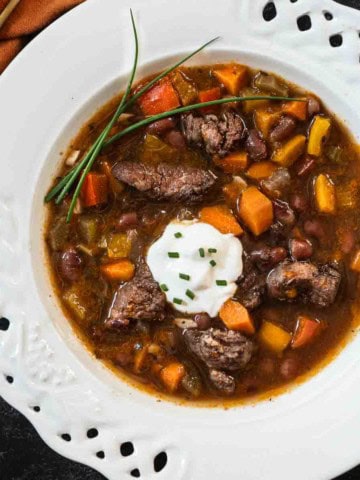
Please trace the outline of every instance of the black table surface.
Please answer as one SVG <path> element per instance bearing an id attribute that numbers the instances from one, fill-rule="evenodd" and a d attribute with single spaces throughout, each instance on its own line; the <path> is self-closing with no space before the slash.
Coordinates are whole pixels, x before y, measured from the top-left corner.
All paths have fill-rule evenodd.
<path id="1" fill-rule="evenodd" d="M 9 405 L 0 397 L 0 480 L 104 480 L 104 477 L 90 468 L 64 458 L 52 450 L 43 442 L 27 419 Z M 360 480 L 360 465 L 350 471 L 340 476 L 335 480 Z M 333 0 L 350 7 L 360 9 L 360 0 Z M 331 0 L 324 0 L 324 4 L 330 11 Z"/>

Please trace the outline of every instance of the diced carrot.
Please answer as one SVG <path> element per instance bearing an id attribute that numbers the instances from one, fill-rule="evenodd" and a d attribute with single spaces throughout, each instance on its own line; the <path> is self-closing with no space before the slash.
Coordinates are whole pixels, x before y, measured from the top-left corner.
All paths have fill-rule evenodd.
<path id="1" fill-rule="evenodd" d="M 255 329 L 253 321 L 247 309 L 240 303 L 236 301 L 229 299 L 222 306 L 220 310 L 219 315 L 221 319 L 224 323 L 228 329 L 241 331 L 248 334 L 255 334 Z"/>
<path id="2" fill-rule="evenodd" d="M 328 176 L 323 174 L 319 174 L 316 179 L 314 186 L 315 199 L 317 210 L 321 213 L 334 214 L 336 210 L 336 204 L 335 187 Z"/>
<path id="3" fill-rule="evenodd" d="M 219 87 L 215 87 L 207 90 L 203 90 L 199 92 L 199 99 L 200 103 L 207 102 L 220 99 L 221 97 L 221 91 Z M 216 110 L 216 106 L 207 106 L 209 107 L 204 107 L 200 109 L 202 113 L 206 114 L 207 113 L 212 112 Z"/>
<path id="4" fill-rule="evenodd" d="M 135 373 L 139 373 L 144 369 L 144 365 L 148 356 L 148 345 L 144 345 L 141 349 L 137 350 L 134 356 L 134 371 Z"/>
<path id="5" fill-rule="evenodd" d="M 247 188 L 247 183 L 243 178 L 239 176 L 234 176 L 232 182 L 225 185 L 222 190 L 226 198 L 228 204 L 233 208 L 235 208 L 242 192 Z"/>
<path id="6" fill-rule="evenodd" d="M 272 157 L 272 161 L 279 164 L 284 167 L 287 167 L 293 164 L 300 156 L 303 152 L 305 147 L 306 139 L 305 135 L 296 135 L 280 147 L 274 152 Z"/>
<path id="7" fill-rule="evenodd" d="M 155 115 L 167 111 L 174 109 L 180 106 L 180 101 L 177 93 L 171 82 L 168 78 L 164 78 L 152 87 L 152 88 L 142 95 L 138 101 L 142 110 L 145 115 Z"/>
<path id="8" fill-rule="evenodd" d="M 269 161 L 265 161 L 261 162 L 257 162 L 252 164 L 249 168 L 246 173 L 247 176 L 253 179 L 258 180 L 262 179 L 267 178 L 277 169 L 277 166 L 273 163 Z"/>
<path id="9" fill-rule="evenodd" d="M 351 269 L 356 272 L 360 273 L 360 250 L 358 250 L 355 254 L 352 260 L 351 265 Z"/>
<path id="10" fill-rule="evenodd" d="M 235 217 L 228 208 L 224 205 L 215 205 L 217 206 L 206 207 L 202 208 L 199 213 L 199 216 L 202 221 L 209 224 L 218 229 L 221 233 L 226 234 L 232 234 L 236 236 L 243 234 L 243 230 L 237 221 Z"/>
<path id="11" fill-rule="evenodd" d="M 234 64 L 216 69 L 213 72 L 214 76 L 218 79 L 219 82 L 223 84 L 230 94 L 234 95 L 238 95 L 240 89 L 246 86 L 248 82 L 248 71 L 247 67 L 241 65 Z"/>
<path id="12" fill-rule="evenodd" d="M 271 129 L 277 122 L 281 116 L 281 112 L 273 112 L 265 110 L 255 110 L 254 115 L 256 126 L 261 133 L 264 138 L 267 138 L 269 134 Z"/>
<path id="13" fill-rule="evenodd" d="M 135 267 L 133 263 L 126 259 L 120 259 L 119 261 L 111 263 L 101 265 L 100 269 L 102 274 L 109 280 L 118 281 L 128 281 L 132 279 L 134 275 L 135 271 Z"/>
<path id="14" fill-rule="evenodd" d="M 330 119 L 319 115 L 316 115 L 311 125 L 308 141 L 307 149 L 307 153 L 314 156 L 318 157 L 322 154 L 323 146 L 329 134 L 331 123 Z"/>
<path id="15" fill-rule="evenodd" d="M 278 354 L 282 353 L 286 349 L 289 344 L 291 340 L 291 335 L 286 331 L 282 328 L 268 321 L 264 321 L 260 329 L 259 334 L 259 341 L 266 347 Z"/>
<path id="16" fill-rule="evenodd" d="M 308 344 L 313 341 L 322 329 L 323 325 L 319 321 L 311 319 L 305 316 L 301 315 L 298 318 L 291 344 L 292 349 L 299 348 L 304 346 Z"/>
<path id="17" fill-rule="evenodd" d="M 110 187 L 114 194 L 118 194 L 122 193 L 125 187 L 125 185 L 114 177 L 112 174 L 111 167 L 110 163 L 106 160 L 100 162 L 100 165 L 101 171 L 107 176 Z"/>
<path id="18" fill-rule="evenodd" d="M 232 174 L 240 173 L 247 168 L 249 161 L 249 155 L 245 152 L 235 152 L 230 154 L 223 158 L 214 158 L 214 163 L 219 167 L 226 173 L 234 173 Z"/>
<path id="19" fill-rule="evenodd" d="M 104 203 L 106 203 L 108 195 L 108 180 L 106 175 L 94 172 L 90 172 L 85 178 L 81 191 L 82 202 L 85 207 L 89 207 Z"/>
<path id="20" fill-rule="evenodd" d="M 243 192 L 239 205 L 238 212 L 240 217 L 252 232 L 255 235 L 259 235 L 269 229 L 273 221 L 273 206 L 271 201 L 255 187 L 251 186 Z"/>
<path id="21" fill-rule="evenodd" d="M 178 388 L 182 379 L 185 375 L 186 371 L 184 366 L 179 362 L 173 362 L 165 367 L 160 371 L 160 375 L 161 379 L 168 391 L 172 393 L 176 391 Z"/>
<path id="22" fill-rule="evenodd" d="M 307 116 L 307 102 L 305 101 L 298 101 L 294 100 L 296 101 L 285 102 L 282 108 L 283 112 L 284 112 L 302 121 L 306 120 Z"/>

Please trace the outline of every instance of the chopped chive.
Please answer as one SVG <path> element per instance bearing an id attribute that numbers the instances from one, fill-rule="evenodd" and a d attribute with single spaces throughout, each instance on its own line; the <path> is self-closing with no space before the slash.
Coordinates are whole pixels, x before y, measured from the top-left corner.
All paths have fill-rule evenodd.
<path id="1" fill-rule="evenodd" d="M 209 248 L 208 251 L 210 253 L 216 253 L 217 251 L 217 249 L 213 248 Z"/>
<path id="2" fill-rule="evenodd" d="M 209 262 L 212 267 L 215 267 L 216 265 L 216 261 L 212 260 Z"/>
<path id="3" fill-rule="evenodd" d="M 162 291 L 167 292 L 169 289 L 166 284 L 161 284 L 160 287 Z"/>
<path id="4" fill-rule="evenodd" d="M 200 257 L 204 258 L 205 256 L 205 252 L 204 248 L 199 248 L 199 251 Z"/>
<path id="5" fill-rule="evenodd" d="M 174 234 L 175 238 L 181 238 L 182 237 L 182 233 L 181 232 L 177 232 Z"/>
<path id="6" fill-rule="evenodd" d="M 221 286 L 227 286 L 227 281 L 225 280 L 216 280 L 216 285 Z"/>
<path id="7" fill-rule="evenodd" d="M 181 305 L 183 303 L 182 299 L 181 299 L 174 297 L 173 299 L 173 303 Z"/>
<path id="8" fill-rule="evenodd" d="M 187 289 L 186 292 L 186 294 L 192 301 L 195 297 L 195 295 L 191 290 Z"/>
<path id="9" fill-rule="evenodd" d="M 171 258 L 179 258 L 180 256 L 181 255 L 177 252 L 168 252 L 168 257 Z"/>
<path id="10" fill-rule="evenodd" d="M 189 281 L 191 277 L 189 277 L 191 276 L 186 274 L 180 273 L 179 272 L 179 276 L 181 279 Z"/>

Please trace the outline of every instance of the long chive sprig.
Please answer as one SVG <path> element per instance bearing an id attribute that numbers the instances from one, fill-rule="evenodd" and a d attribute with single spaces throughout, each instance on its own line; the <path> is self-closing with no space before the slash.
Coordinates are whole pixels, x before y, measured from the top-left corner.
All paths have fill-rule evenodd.
<path id="1" fill-rule="evenodd" d="M 172 110 L 148 117 L 133 124 L 109 138 L 109 139 L 105 141 L 104 146 L 105 147 L 126 135 L 140 128 L 148 125 L 154 122 L 177 114 L 184 113 L 205 107 L 229 103 L 247 101 L 261 100 L 284 101 L 303 101 L 302 99 L 289 97 L 275 96 L 251 96 L 241 97 L 235 96 L 237 97 L 230 97 L 184 106 Z"/>

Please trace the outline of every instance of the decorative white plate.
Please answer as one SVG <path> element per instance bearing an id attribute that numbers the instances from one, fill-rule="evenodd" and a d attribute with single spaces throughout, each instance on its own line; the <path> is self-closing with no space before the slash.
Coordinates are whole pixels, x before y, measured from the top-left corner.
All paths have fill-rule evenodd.
<path id="1" fill-rule="evenodd" d="M 327 480 L 360 462 L 360 337 L 356 336 L 333 362 L 312 379 L 288 393 L 262 403 L 229 409 L 183 407 L 167 401 L 160 402 L 121 381 L 89 355 L 74 335 L 60 311 L 52 294 L 44 261 L 42 229 L 44 211 L 42 200 L 51 178 L 60 163 L 60 153 L 87 118 L 123 86 L 132 61 L 133 46 L 128 7 L 134 8 L 141 40 L 141 69 L 139 76 L 162 67 L 216 35 L 223 39 L 195 59 L 197 63 L 231 59 L 276 72 L 318 94 L 349 126 L 356 137 L 360 138 L 360 96 L 358 92 L 360 41 L 359 37 L 360 13 L 333 2 L 320 0 L 274 0 L 278 15 L 271 21 L 264 21 L 263 10 L 266 0 L 89 0 L 59 20 L 31 43 L 0 78 L 1 173 L 0 178 L 0 316 L 10 319 L 9 329 L 5 320 L 0 320 L 0 394 L 27 416 L 47 443 L 61 454 L 92 466 L 111 480 L 132 478 L 140 473 L 142 479 L 193 480 L 283 480 Z M 160 472 L 155 472 L 153 460 L 161 452 L 166 452 L 167 464 Z M 312 27 L 305 31 L 298 30 L 297 19 L 305 14 L 310 16 Z M 132 441 L 134 453 L 125 457 L 120 445 Z M 331 46 L 329 38 L 341 33 L 343 44 L 337 48 Z"/>

